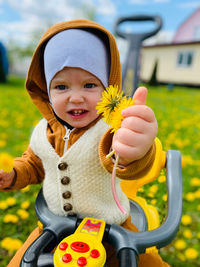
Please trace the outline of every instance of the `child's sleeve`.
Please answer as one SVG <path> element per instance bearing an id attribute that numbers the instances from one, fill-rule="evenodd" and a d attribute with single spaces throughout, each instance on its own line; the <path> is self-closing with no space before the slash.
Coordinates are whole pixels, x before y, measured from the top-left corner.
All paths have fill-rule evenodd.
<path id="1" fill-rule="evenodd" d="M 40 183 L 44 178 L 44 171 L 42 163 L 39 157 L 36 156 L 33 152 L 29 146 L 27 150 L 23 153 L 22 157 L 15 158 L 14 163 L 15 178 L 13 179 L 15 180 L 11 187 L 3 190 L 6 191 L 12 191 L 16 189 L 20 189 L 26 187 L 27 185 Z"/>
<path id="2" fill-rule="evenodd" d="M 125 167 L 119 167 L 117 168 L 117 172 L 116 174 L 118 178 L 129 180 L 134 179 L 138 179 L 142 177 L 147 174 L 153 164 L 155 157 L 156 152 L 156 148 L 155 141 L 149 150 L 144 157 L 131 163 Z M 101 140 L 99 146 L 99 154 L 101 163 L 106 170 L 111 173 L 112 173 L 114 163 L 112 158 L 106 158 L 106 156 L 110 151 L 110 150 L 112 143 L 113 134 L 112 134 L 109 129 L 104 135 Z"/>

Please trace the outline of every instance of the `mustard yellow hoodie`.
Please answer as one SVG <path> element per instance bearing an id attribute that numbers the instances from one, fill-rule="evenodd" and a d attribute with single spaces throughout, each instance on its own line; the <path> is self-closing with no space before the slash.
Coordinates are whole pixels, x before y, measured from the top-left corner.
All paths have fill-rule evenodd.
<path id="1" fill-rule="evenodd" d="M 49 101 L 44 73 L 43 53 L 46 44 L 51 37 L 61 31 L 72 28 L 93 28 L 103 32 L 108 37 L 110 49 L 111 63 L 109 81 L 109 85 L 117 85 L 121 90 L 121 71 L 119 54 L 115 40 L 112 34 L 99 24 L 88 20 L 73 20 L 75 21 L 62 22 L 50 27 L 42 37 L 33 55 L 26 81 L 26 88 L 32 100 L 43 116 L 48 122 L 47 136 L 49 141 L 59 156 L 63 155 L 65 142 L 63 138 L 66 132 L 64 126 L 56 119 Z M 44 178 L 44 172 L 41 160 L 35 155 L 29 146 L 28 148 L 20 158 L 16 158 L 15 161 L 14 169 L 16 173 L 15 182 L 12 187 L 6 190 L 10 190 L 22 188 L 30 184 L 40 183 Z M 117 176 L 123 179 L 137 179 L 146 174 L 154 161 L 155 151 L 155 145 L 153 145 L 147 154 L 141 159 L 134 162 L 125 168 L 117 170 Z M 108 153 L 112 142 L 112 134 L 108 131 L 102 138 L 99 147 L 99 152 L 102 164 L 110 172 L 112 172 L 113 162 L 105 157 Z M 82 129 L 75 129 L 71 135 L 68 144 L 68 148 L 89 128 L 101 118 L 99 117 L 98 119 Z"/>

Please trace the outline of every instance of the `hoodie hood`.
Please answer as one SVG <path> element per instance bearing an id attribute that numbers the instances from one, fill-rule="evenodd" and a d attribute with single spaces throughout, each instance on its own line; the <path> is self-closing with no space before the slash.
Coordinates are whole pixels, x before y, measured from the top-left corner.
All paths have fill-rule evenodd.
<path id="1" fill-rule="evenodd" d="M 120 59 L 118 49 L 114 38 L 112 34 L 106 29 L 100 25 L 94 22 L 89 20 L 82 19 L 80 20 L 74 20 L 60 23 L 56 24 L 48 29 L 45 33 L 40 40 L 36 49 L 33 55 L 32 59 L 27 76 L 26 81 L 26 88 L 33 102 L 39 110 L 44 118 L 47 120 L 50 125 L 59 123 L 56 118 L 49 102 L 49 98 L 47 90 L 46 82 L 44 72 L 44 63 L 43 59 L 44 49 L 46 44 L 51 37 L 60 32 L 64 30 L 75 28 L 80 29 L 86 29 L 98 31 L 102 32 L 107 38 L 108 46 L 110 49 L 110 68 L 109 85 L 117 85 L 121 90 L 121 74 Z"/>

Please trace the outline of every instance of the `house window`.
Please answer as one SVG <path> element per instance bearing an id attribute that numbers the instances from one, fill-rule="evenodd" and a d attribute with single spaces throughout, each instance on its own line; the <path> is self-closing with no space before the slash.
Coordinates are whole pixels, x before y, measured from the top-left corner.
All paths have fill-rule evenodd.
<path id="1" fill-rule="evenodd" d="M 193 52 L 191 51 L 183 51 L 178 53 L 177 62 L 178 67 L 190 67 L 192 65 L 193 61 Z"/>
<path id="2" fill-rule="evenodd" d="M 198 25 L 194 27 L 194 29 L 193 36 L 194 40 L 200 40 L 200 25 Z"/>

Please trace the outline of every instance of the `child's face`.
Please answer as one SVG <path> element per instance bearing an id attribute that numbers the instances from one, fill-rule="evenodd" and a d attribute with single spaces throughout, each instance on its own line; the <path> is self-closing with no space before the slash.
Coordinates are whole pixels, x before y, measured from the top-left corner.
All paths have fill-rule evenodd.
<path id="1" fill-rule="evenodd" d="M 96 106 L 100 99 L 104 90 L 104 88 L 101 82 L 95 76 L 88 72 L 79 68 L 73 68 L 67 67 L 62 70 L 55 75 L 51 82 L 50 87 L 50 96 L 53 109 L 57 116 L 72 126 L 76 128 L 81 128 L 86 126 L 96 119 L 100 115 L 97 115 L 96 110 Z"/>

